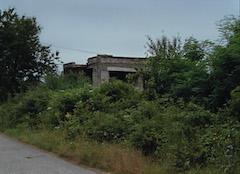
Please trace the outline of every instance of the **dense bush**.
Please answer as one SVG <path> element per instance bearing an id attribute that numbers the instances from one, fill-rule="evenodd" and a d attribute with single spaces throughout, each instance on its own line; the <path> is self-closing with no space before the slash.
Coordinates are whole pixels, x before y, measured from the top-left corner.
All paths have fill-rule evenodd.
<path id="1" fill-rule="evenodd" d="M 77 89 L 73 89 L 62 91 L 60 91 L 56 93 L 53 93 L 52 98 L 49 105 L 49 110 L 52 111 L 59 123 L 64 122 L 67 118 L 67 114 L 73 114 L 74 110 L 76 107 L 77 103 L 81 100 L 81 96 L 84 90 L 76 88 Z"/>
<path id="2" fill-rule="evenodd" d="M 240 122 L 240 86 L 238 86 L 238 87 L 234 89 L 231 93 L 230 109 L 231 111 L 232 116 L 233 116 L 239 120 Z"/>
<path id="3" fill-rule="evenodd" d="M 38 88 L 33 91 L 29 91 L 23 95 L 20 95 L 6 103 L 1 107 L 1 111 L 0 116 L 5 120 L 2 122 L 7 122 L 8 119 L 10 125 L 7 126 L 15 126 L 19 124 L 26 124 L 31 127 L 37 127 L 42 123 L 40 122 L 44 111 L 47 110 L 48 102 L 49 102 L 50 92 L 41 88 Z"/>
<path id="4" fill-rule="evenodd" d="M 206 151 L 207 159 L 209 164 L 213 164 L 217 166 L 226 173 L 238 173 L 240 165 L 239 154 L 240 156 L 240 149 L 239 145 L 240 141 L 240 128 L 239 123 L 225 123 L 223 124 L 217 124 L 210 127 L 206 130 L 205 134 L 203 134 L 200 138 L 201 143 L 204 145 L 205 153 Z"/>
<path id="5" fill-rule="evenodd" d="M 102 142 L 122 143 L 127 142 L 145 154 L 159 160 L 168 159 L 179 170 L 186 170 L 192 167 L 203 167 L 209 164 L 218 166 L 229 172 L 234 171 L 239 167 L 239 125 L 226 123 L 216 115 L 193 103 L 186 103 L 180 100 L 172 100 L 168 98 L 158 98 L 158 100 L 150 101 L 145 100 L 143 96 L 131 86 L 122 82 L 116 81 L 105 84 L 99 88 L 93 89 L 87 85 L 65 90 L 57 90 L 53 91 L 45 86 L 28 92 L 13 99 L 0 107 L 1 121 L 1 127 L 17 126 L 18 125 L 34 128 L 48 127 L 52 129 L 66 129 L 68 138 L 73 139 L 78 136 L 86 136 L 97 141 Z M 233 114 L 238 115 L 238 91 L 237 89 L 232 92 L 232 99 L 230 105 L 230 109 Z"/>
<path id="6" fill-rule="evenodd" d="M 131 141 L 134 146 L 138 149 L 142 151 L 145 155 L 153 155 L 157 156 L 161 155 L 159 153 L 163 148 L 166 142 L 166 136 L 164 132 L 164 130 L 160 123 L 155 120 L 148 120 L 135 126 L 134 132 L 131 135 Z"/>
<path id="7" fill-rule="evenodd" d="M 174 119 L 174 113 L 171 113 L 173 116 L 173 122 L 178 125 L 173 126 L 176 128 L 174 134 L 179 136 L 178 137 L 175 145 L 173 154 L 175 154 L 175 163 L 174 165 L 178 168 L 182 170 L 192 168 L 190 167 L 195 167 L 199 166 L 203 167 L 207 162 L 207 154 L 204 145 L 201 141 L 201 136 L 205 134 L 207 129 L 215 123 L 216 119 L 215 115 L 194 104 L 190 103 L 183 107 L 178 113 L 175 113 L 176 117 Z"/>
<path id="8" fill-rule="evenodd" d="M 82 74 L 78 74 L 70 73 L 65 75 L 49 74 L 45 76 L 44 80 L 45 81 L 44 86 L 51 90 L 62 90 L 67 89 L 74 88 L 78 87 L 81 88 L 85 86 L 89 83 L 89 79 L 85 76 Z"/>
<path id="9" fill-rule="evenodd" d="M 105 141 L 110 142 L 120 142 L 126 139 L 126 138 L 129 134 L 131 129 L 131 125 L 127 124 L 125 120 L 119 116 L 118 115 L 102 113 L 96 112 L 98 113 L 95 113 L 93 118 L 88 120 L 88 121 L 84 126 L 87 136 L 93 139 L 101 142 Z"/>
<path id="10" fill-rule="evenodd" d="M 164 160 L 168 160 L 170 164 L 180 171 L 188 170 L 194 167 L 205 167 L 209 165 L 217 166 L 227 173 L 233 173 L 239 169 L 240 141 L 240 129 L 238 121 L 231 121 L 231 118 L 238 118 L 238 104 L 239 106 L 238 87 L 232 93 L 232 98 L 227 107 L 216 115 L 196 104 L 179 99 L 172 99 L 166 96 L 150 101 L 146 100 L 145 96 L 128 84 L 118 81 L 113 81 L 105 84 L 98 88 L 93 88 L 86 83 L 81 86 L 77 85 L 69 89 L 57 89 L 49 88 L 48 84 L 42 84 L 40 88 L 33 89 L 10 100 L 6 103 L 0 106 L 0 119 L 1 129 L 19 126 L 24 126 L 25 128 L 38 129 L 44 128 L 55 129 L 62 129 L 66 131 L 67 138 L 72 140 L 79 136 L 84 136 L 99 142 L 122 143 L 132 146 L 139 150 L 145 155 L 150 156 L 159 161 Z M 222 119 L 224 117 L 229 119 Z"/>

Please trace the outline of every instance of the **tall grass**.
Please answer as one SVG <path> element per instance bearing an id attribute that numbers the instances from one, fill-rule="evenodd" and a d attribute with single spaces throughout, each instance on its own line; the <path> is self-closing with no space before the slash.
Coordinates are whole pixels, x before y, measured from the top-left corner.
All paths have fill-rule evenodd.
<path id="1" fill-rule="evenodd" d="M 85 165 L 91 167 L 97 168 L 115 174 L 155 174 L 168 173 L 168 169 L 152 162 L 145 157 L 139 152 L 130 148 L 125 147 L 120 145 L 99 143 L 79 137 L 72 141 L 66 139 L 66 134 L 64 131 L 34 130 L 36 131 L 31 130 L 18 128 L 19 129 L 9 129 L 5 131 L 5 134 L 18 139 L 22 141 L 36 146 L 42 149 L 53 152 L 63 157 L 81 165 Z"/>
<path id="2" fill-rule="evenodd" d="M 174 174 L 179 172 L 175 171 L 170 164 L 163 162 L 161 163 L 155 162 L 142 155 L 141 153 L 135 150 L 121 145 L 113 144 L 109 144 L 99 143 L 80 137 L 77 138 L 73 141 L 66 139 L 66 132 L 57 130 L 58 131 L 42 130 L 35 131 L 27 129 L 15 128 L 17 129 L 9 129 L 5 131 L 5 134 L 18 139 L 22 141 L 36 146 L 42 149 L 55 153 L 60 156 L 72 161 L 75 163 L 86 166 L 100 169 L 105 172 L 98 171 L 102 173 L 108 172 L 114 174 Z M 193 169 L 189 171 L 183 173 L 190 174 L 217 174 L 222 173 L 218 169 L 210 168 L 197 169 Z"/>

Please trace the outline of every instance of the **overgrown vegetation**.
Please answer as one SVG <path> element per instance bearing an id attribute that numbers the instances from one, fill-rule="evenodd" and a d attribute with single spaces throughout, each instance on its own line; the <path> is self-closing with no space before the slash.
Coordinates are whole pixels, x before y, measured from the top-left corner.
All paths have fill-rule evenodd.
<path id="1" fill-rule="evenodd" d="M 70 74 L 65 76 L 52 75 L 46 76 L 44 81 L 37 86 L 8 100 L 0 106 L 0 127 L 2 131 L 46 149 L 74 159 L 84 164 L 110 171 L 117 174 L 137 174 L 174 173 L 239 173 L 240 169 L 240 55 L 240 23 L 238 18 L 231 17 L 222 21 L 220 27 L 224 44 L 219 44 L 208 41 L 199 41 L 191 37 L 185 41 L 183 46 L 178 38 L 171 40 L 164 37 L 155 41 L 149 38 L 149 57 L 146 63 L 135 76 L 140 75 L 145 79 L 145 90 L 141 92 L 135 89 L 131 84 L 118 81 L 113 81 L 103 84 L 97 88 L 93 88 L 84 76 Z"/>
<path id="2" fill-rule="evenodd" d="M 131 173 L 147 173 L 148 162 L 147 157 L 150 158 L 161 166 L 162 162 L 165 166 L 164 173 L 179 172 L 191 170 L 205 169 L 209 167 L 220 168 L 229 173 L 239 170 L 239 160 L 240 126 L 235 117 L 238 113 L 236 105 L 238 101 L 236 97 L 238 93 L 238 88 L 232 92 L 233 99 L 229 107 L 223 110 L 219 113 L 212 113 L 206 110 L 202 107 L 191 102 L 185 102 L 181 100 L 176 101 L 167 97 L 160 97 L 154 100 L 147 100 L 144 95 L 138 91 L 132 86 L 119 81 L 104 84 L 99 88 L 93 89 L 87 82 L 79 87 L 67 89 L 51 90 L 47 84 L 12 99 L 0 107 L 0 124 L 2 130 L 13 130 L 22 131 L 27 128 L 28 135 L 33 130 L 33 139 L 40 134 L 49 138 L 53 132 L 61 134 L 61 141 L 65 142 L 66 148 L 70 148 L 68 143 L 76 145 L 79 139 L 92 142 L 99 142 L 94 146 L 99 154 L 98 146 L 109 146 L 118 147 L 120 151 L 126 149 L 136 149 L 140 153 L 136 152 L 137 157 L 129 160 L 134 163 L 140 160 L 142 164 L 138 164 L 138 169 L 134 172 L 129 169 L 120 167 L 118 172 Z M 29 137 L 25 137 L 28 142 L 39 145 L 41 147 L 48 143 L 47 147 L 42 147 L 69 157 L 78 158 L 74 153 L 75 146 L 70 152 L 67 150 L 62 152 L 58 147 L 57 142 L 52 142 L 46 138 L 42 141 L 29 139 Z M 99 167 L 106 170 L 115 171 L 110 166 L 106 167 L 100 159 L 101 155 L 88 158 L 82 154 L 77 154 L 81 156 L 78 161 L 95 167 Z M 91 151 L 91 146 L 81 148 L 87 148 Z M 19 133 L 24 138 L 25 133 Z M 128 152 L 124 158 L 128 158 Z M 146 157 L 141 156 L 141 152 Z"/>

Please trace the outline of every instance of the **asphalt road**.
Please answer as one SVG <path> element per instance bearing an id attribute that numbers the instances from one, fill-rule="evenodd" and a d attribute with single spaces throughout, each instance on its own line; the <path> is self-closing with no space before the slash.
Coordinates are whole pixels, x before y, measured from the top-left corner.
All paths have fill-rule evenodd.
<path id="1" fill-rule="evenodd" d="M 56 156 L 33 147 L 19 142 L 0 134 L 0 174 L 97 174 L 97 173 L 80 167 L 64 160 L 59 158 Z"/>

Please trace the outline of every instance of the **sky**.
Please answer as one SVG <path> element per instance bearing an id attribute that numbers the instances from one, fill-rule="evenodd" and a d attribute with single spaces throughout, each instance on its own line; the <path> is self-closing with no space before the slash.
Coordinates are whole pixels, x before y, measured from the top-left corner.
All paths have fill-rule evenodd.
<path id="1" fill-rule="evenodd" d="M 88 58 L 100 54 L 108 54 L 118 56 L 145 57 L 146 50 L 145 46 L 147 41 L 146 35 L 154 39 L 159 38 L 163 35 L 170 37 L 179 36 L 183 39 L 192 36 L 201 40 L 207 39 L 216 40 L 219 35 L 216 24 L 220 20 L 225 16 L 230 15 L 239 15 L 239 0 L 0 0 L 0 9 L 3 10 L 10 7 L 15 7 L 17 11 L 20 15 L 32 16 L 36 17 L 38 22 L 42 28 L 42 32 L 40 38 L 42 43 L 52 45 L 52 51 L 58 50 L 64 63 L 72 62 L 81 63 L 86 63 Z M 86 50 L 91 52 L 84 52 Z"/>

